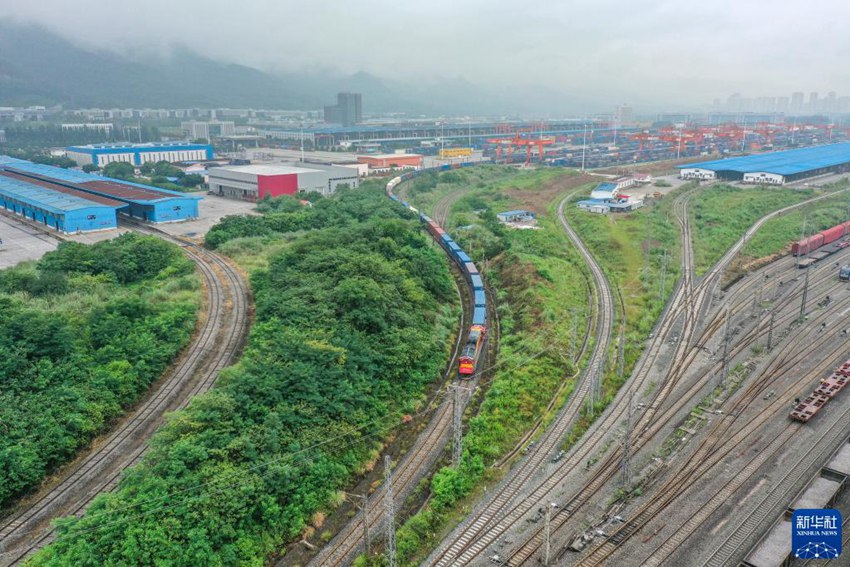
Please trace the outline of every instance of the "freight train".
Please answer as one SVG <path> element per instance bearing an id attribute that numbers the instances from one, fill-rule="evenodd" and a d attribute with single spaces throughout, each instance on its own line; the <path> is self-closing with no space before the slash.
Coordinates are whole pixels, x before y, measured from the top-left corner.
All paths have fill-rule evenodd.
<path id="1" fill-rule="evenodd" d="M 389 198 L 401 204 L 417 214 L 428 232 L 458 266 L 468 283 L 474 303 L 471 325 L 465 342 L 458 359 L 458 373 L 460 378 L 467 379 L 474 377 L 486 341 L 487 329 L 487 301 L 481 274 L 471 259 L 451 237 L 432 219 L 405 201 L 401 200 L 392 193 L 398 185 L 428 171 L 443 171 L 476 165 L 472 163 L 463 163 L 461 164 L 443 165 L 438 167 L 408 172 L 391 180 L 386 187 Z"/>
<path id="2" fill-rule="evenodd" d="M 793 256 L 807 256 L 806 258 L 797 262 L 797 268 L 806 268 L 817 262 L 846 247 L 850 246 L 850 239 L 846 238 L 850 233 L 850 222 L 846 222 L 820 232 L 809 237 L 793 243 L 791 250 Z"/>
<path id="3" fill-rule="evenodd" d="M 802 401 L 798 401 L 794 409 L 789 416 L 792 420 L 803 422 L 807 422 L 811 419 L 833 398 L 843 389 L 850 377 L 850 360 L 846 360 L 841 366 L 836 369 L 826 378 L 821 380 L 817 388 L 807 397 Z"/>

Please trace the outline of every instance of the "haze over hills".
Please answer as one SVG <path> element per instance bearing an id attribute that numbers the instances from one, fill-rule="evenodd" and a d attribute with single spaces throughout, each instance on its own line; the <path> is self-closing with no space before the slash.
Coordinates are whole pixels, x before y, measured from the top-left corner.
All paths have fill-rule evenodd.
<path id="1" fill-rule="evenodd" d="M 450 114 L 522 114 L 541 116 L 608 109 L 604 103 L 595 108 L 582 101 L 550 89 L 499 86 L 487 88 L 459 78 L 431 80 L 422 84 L 413 84 L 382 78 L 363 72 L 347 75 L 327 73 L 290 72 L 273 74 L 242 65 L 215 61 L 186 48 L 177 47 L 167 56 L 135 57 L 81 47 L 42 27 L 5 21 L 0 23 L 0 105 L 62 104 L 67 107 L 243 107 L 303 110 L 316 109 L 333 102 L 337 90 L 352 90 L 363 93 L 365 110 L 369 112 L 443 113 Z"/>

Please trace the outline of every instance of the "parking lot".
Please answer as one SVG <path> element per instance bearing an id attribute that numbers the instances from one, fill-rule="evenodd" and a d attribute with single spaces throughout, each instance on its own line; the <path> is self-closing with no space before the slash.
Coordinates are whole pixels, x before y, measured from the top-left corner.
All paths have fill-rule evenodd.
<path id="1" fill-rule="evenodd" d="M 251 202 L 229 199 L 213 195 L 204 195 L 199 205 L 199 218 L 194 220 L 157 224 L 158 228 L 172 235 L 187 237 L 200 240 L 210 229 L 214 225 L 225 216 L 234 215 L 256 214 L 254 211 L 256 204 Z"/>
<path id="2" fill-rule="evenodd" d="M 19 222 L 0 215 L 0 238 L 2 242 L 0 246 L 0 269 L 8 268 L 24 261 L 37 260 L 47 252 L 55 249 L 59 245 L 57 240 Z"/>

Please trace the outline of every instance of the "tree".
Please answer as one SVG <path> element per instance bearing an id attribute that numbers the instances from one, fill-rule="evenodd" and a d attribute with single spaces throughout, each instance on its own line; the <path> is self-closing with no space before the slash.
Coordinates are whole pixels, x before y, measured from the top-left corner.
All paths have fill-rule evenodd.
<path id="1" fill-rule="evenodd" d="M 203 183 L 204 179 L 202 175 L 196 174 L 187 174 L 180 179 L 179 183 L 185 187 L 195 187 Z"/>
<path id="2" fill-rule="evenodd" d="M 82 170 L 87 173 L 90 173 L 95 171 L 99 171 L 100 169 L 97 165 L 93 164 L 85 164 L 82 166 Z"/>
<path id="3" fill-rule="evenodd" d="M 103 167 L 103 174 L 108 177 L 128 180 L 133 178 L 135 175 L 135 169 L 132 164 L 125 162 L 112 162 Z"/>

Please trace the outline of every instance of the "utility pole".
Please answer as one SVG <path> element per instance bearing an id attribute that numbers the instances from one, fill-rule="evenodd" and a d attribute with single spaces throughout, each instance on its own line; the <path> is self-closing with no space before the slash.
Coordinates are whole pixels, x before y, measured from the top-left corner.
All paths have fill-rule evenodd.
<path id="1" fill-rule="evenodd" d="M 391 457 L 385 454 L 385 483 L 384 506 L 386 518 L 386 523 L 387 555 L 389 567 L 396 567 L 396 544 L 394 527 L 395 523 L 394 497 L 392 488 L 391 465 Z"/>
<path id="2" fill-rule="evenodd" d="M 551 511 L 555 504 L 556 503 L 551 503 L 546 506 L 544 525 L 545 538 L 544 561 L 544 566 L 548 567 L 550 563 L 551 543 Z"/>
<path id="3" fill-rule="evenodd" d="M 570 308 L 571 314 L 572 323 L 571 327 L 570 346 L 570 358 L 575 359 L 578 354 L 576 350 L 577 346 L 577 308 Z"/>
<path id="4" fill-rule="evenodd" d="M 767 341 L 767 349 L 768 353 L 772 350 L 772 343 L 774 324 L 775 314 L 775 310 L 771 311 L 769 326 L 769 329 Z"/>
<path id="5" fill-rule="evenodd" d="M 629 397 L 629 401 L 626 426 L 622 444 L 622 450 L 623 454 L 621 467 L 622 469 L 622 488 L 626 496 L 631 488 L 630 440 L 634 407 L 633 402 L 633 391 L 631 391 Z"/>
<path id="6" fill-rule="evenodd" d="M 617 370 L 619 378 L 622 378 L 624 373 L 624 356 L 625 334 L 625 322 L 622 322 L 619 337 L 618 362 L 618 366 Z"/>
<path id="7" fill-rule="evenodd" d="M 723 344 L 723 352 L 720 384 L 721 388 L 724 385 L 728 371 L 728 352 L 729 330 L 730 317 L 728 304 L 725 309 L 725 318 Z"/>
<path id="8" fill-rule="evenodd" d="M 804 287 L 801 304 L 800 313 L 800 319 L 802 320 L 805 314 L 805 313 L 809 283 L 809 277 L 811 269 L 810 268 L 806 268 L 805 280 Z"/>
<path id="9" fill-rule="evenodd" d="M 453 413 L 452 430 L 452 465 L 456 468 L 460 466 L 462 455 L 462 427 L 463 405 L 461 397 L 463 393 L 466 389 L 457 384 L 449 385 L 449 389 L 453 390 L 454 394 L 452 398 Z"/>
<path id="10" fill-rule="evenodd" d="M 361 510 L 363 514 L 364 544 L 367 561 L 371 554 L 370 536 L 369 529 L 368 504 L 368 491 L 364 494 L 354 494 L 344 493 L 348 496 L 360 499 L 362 502 Z"/>
<path id="11" fill-rule="evenodd" d="M 587 125 L 585 122 L 584 128 L 582 152 L 581 172 L 585 172 L 585 159 L 586 149 L 587 129 Z"/>
<path id="12" fill-rule="evenodd" d="M 660 281 L 659 299 L 663 302 L 666 285 L 666 272 L 668 260 L 667 250 L 665 247 L 664 252 L 662 259 L 662 265 Z"/>

